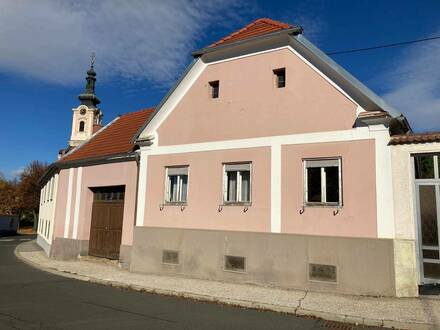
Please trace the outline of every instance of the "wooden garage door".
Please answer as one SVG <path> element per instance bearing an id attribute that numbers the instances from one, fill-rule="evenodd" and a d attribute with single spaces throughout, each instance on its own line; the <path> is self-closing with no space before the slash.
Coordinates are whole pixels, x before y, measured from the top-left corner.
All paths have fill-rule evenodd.
<path id="1" fill-rule="evenodd" d="M 91 228 L 89 246 L 89 255 L 114 259 L 118 259 L 121 242 L 123 221 L 124 200 L 125 190 L 125 186 L 117 186 L 113 187 L 104 187 L 91 189 L 94 193 L 94 198 L 92 210 Z"/>

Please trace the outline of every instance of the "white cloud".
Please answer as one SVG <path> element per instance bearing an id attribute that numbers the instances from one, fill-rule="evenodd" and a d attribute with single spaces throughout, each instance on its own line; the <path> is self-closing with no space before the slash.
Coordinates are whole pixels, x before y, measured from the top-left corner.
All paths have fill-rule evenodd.
<path id="1" fill-rule="evenodd" d="M 440 42 L 435 40 L 408 47 L 402 54 L 402 60 L 397 62 L 384 76 L 386 83 L 390 86 L 389 90 L 383 97 L 400 112 L 406 115 L 414 130 L 419 131 L 440 130 Z M 439 29 L 435 35 L 440 35 Z"/>
<path id="2" fill-rule="evenodd" d="M 10 179 L 14 179 L 17 178 L 24 172 L 25 168 L 26 167 L 20 167 L 16 169 L 11 171 L 7 177 Z"/>
<path id="3" fill-rule="evenodd" d="M 225 21 L 240 20 L 240 13 L 248 11 L 232 0 L 221 0 L 207 1 L 199 0 L 189 1 L 167 0 L 155 1 L 133 0 L 128 1 L 118 0 L 100 1 L 84 0 L 78 1 L 44 0 L 34 1 L 0 0 L 0 70 L 18 73 L 52 83 L 70 84 L 82 81 L 92 52 L 97 54 L 96 66 L 100 79 L 122 76 L 130 81 L 148 81 L 154 84 L 167 85 L 179 75 L 188 60 L 189 52 L 195 48 L 195 44 L 208 28 L 221 26 Z"/>

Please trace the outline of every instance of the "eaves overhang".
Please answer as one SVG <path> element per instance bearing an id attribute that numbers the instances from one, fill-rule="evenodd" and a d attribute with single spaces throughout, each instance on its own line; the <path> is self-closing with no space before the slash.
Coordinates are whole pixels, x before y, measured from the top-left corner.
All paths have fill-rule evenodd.
<path id="1" fill-rule="evenodd" d="M 139 156 L 138 157 L 138 152 L 133 151 L 133 152 L 117 154 L 109 155 L 98 157 L 82 159 L 67 161 L 60 161 L 52 163 L 45 172 L 42 176 L 39 181 L 40 186 L 43 186 L 53 175 L 55 173 L 63 169 L 91 166 L 107 164 L 122 162 L 133 161 L 137 161 Z"/>
<path id="2" fill-rule="evenodd" d="M 273 32 L 245 39 L 226 43 L 215 46 L 209 46 L 195 51 L 191 53 L 193 57 L 197 58 L 203 55 L 214 52 L 226 50 L 232 48 L 257 41 L 261 41 L 270 39 L 284 35 L 295 35 L 303 33 L 303 28 L 300 26 L 296 26 L 294 27 Z"/>

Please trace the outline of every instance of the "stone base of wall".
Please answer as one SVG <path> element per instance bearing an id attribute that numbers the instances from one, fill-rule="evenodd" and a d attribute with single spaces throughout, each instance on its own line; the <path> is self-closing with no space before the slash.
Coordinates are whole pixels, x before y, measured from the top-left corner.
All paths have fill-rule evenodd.
<path id="1" fill-rule="evenodd" d="M 39 235 L 37 235 L 37 238 L 36 243 L 41 247 L 48 257 L 50 256 L 51 246 L 44 238 Z"/>
<path id="2" fill-rule="evenodd" d="M 416 246 L 416 242 L 413 240 L 408 240 L 400 239 L 398 240 L 394 240 L 394 266 L 396 286 L 396 296 L 401 297 L 413 297 L 418 296 L 419 288 L 418 289 L 417 269 Z"/>
<path id="3" fill-rule="evenodd" d="M 129 269 L 130 268 L 130 264 L 131 254 L 132 247 L 127 245 L 121 245 L 120 249 L 120 253 L 119 260 L 121 267 L 125 269 Z"/>
<path id="4" fill-rule="evenodd" d="M 250 283 L 280 287 L 363 295 L 386 296 L 397 296 L 394 255 L 394 239 L 375 239 L 307 236 L 302 235 L 201 230 L 143 227 L 136 227 L 131 255 L 130 270 L 134 272 L 173 275 L 177 274 L 199 278 L 245 283 Z M 336 279 L 330 280 L 310 278 L 310 264 L 336 266 Z M 244 272 L 225 271 L 225 255 L 246 257 L 246 266 Z M 176 265 L 163 263 L 162 259 L 164 250 L 179 251 L 179 259 Z M 407 295 L 413 295 L 417 286 L 415 281 L 405 281 Z M 320 269 L 325 273 L 330 267 Z"/>
<path id="5" fill-rule="evenodd" d="M 47 255 L 55 259 L 62 260 L 69 260 L 74 259 L 79 257 L 77 256 L 88 256 L 89 240 L 81 240 L 62 238 L 56 238 L 53 242 L 52 246 L 47 244 L 48 243 L 41 238 L 44 244 L 46 242 L 47 247 L 39 243 L 37 238 L 37 243 L 45 250 Z M 121 265 L 124 269 L 129 269 L 130 265 L 131 251 L 132 247 L 127 245 L 121 245 L 120 250 L 120 254 L 119 261 Z"/>
<path id="6" fill-rule="evenodd" d="M 88 255 L 89 240 L 80 240 L 64 238 L 55 238 L 52 244 L 50 255 L 53 258 L 60 260 L 68 260 L 77 258 L 79 256 L 84 256 Z"/>

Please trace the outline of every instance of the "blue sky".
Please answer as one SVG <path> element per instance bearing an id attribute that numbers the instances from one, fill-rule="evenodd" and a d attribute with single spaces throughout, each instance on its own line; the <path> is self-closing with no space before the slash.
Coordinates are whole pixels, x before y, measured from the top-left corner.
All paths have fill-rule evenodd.
<path id="1" fill-rule="evenodd" d="M 156 105 L 191 60 L 190 52 L 213 42 L 257 18 L 267 17 L 303 26 L 305 36 L 325 52 L 372 46 L 440 35 L 440 1 L 371 0 L 367 1 L 317 1 L 224 1 L 140 1 L 61 1 L 51 0 L 29 1 L 1 0 L 0 5 L 0 85 L 1 111 L 0 148 L 0 171 L 9 177 L 13 176 L 32 160 L 54 161 L 58 150 L 66 146 L 71 131 L 71 109 L 78 105 L 77 95 L 83 90 L 85 74 L 92 52 L 96 52 L 97 90 L 106 123 L 119 114 Z M 336 61 L 408 117 L 415 131 L 440 130 L 440 40 L 413 45 L 352 54 L 332 56 Z"/>

